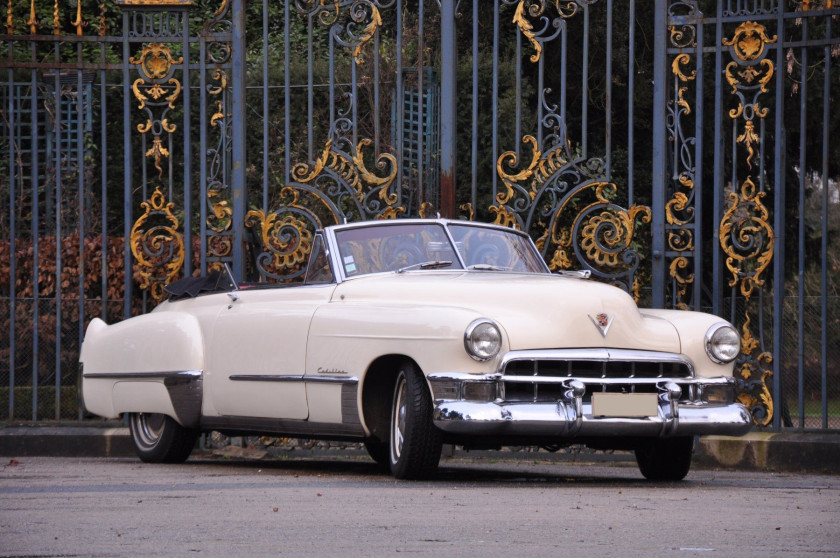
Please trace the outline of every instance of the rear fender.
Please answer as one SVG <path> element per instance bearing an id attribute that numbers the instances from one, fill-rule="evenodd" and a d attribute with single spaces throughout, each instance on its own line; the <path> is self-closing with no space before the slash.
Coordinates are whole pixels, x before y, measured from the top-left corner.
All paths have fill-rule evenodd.
<path id="1" fill-rule="evenodd" d="M 111 419 L 128 412 L 162 413 L 170 416 L 186 427 L 196 427 L 199 422 L 201 408 L 204 359 L 204 344 L 199 324 L 194 316 L 181 312 L 155 312 L 109 326 L 99 319 L 94 319 L 88 327 L 80 357 L 83 368 L 82 383 L 82 394 L 86 410 Z"/>

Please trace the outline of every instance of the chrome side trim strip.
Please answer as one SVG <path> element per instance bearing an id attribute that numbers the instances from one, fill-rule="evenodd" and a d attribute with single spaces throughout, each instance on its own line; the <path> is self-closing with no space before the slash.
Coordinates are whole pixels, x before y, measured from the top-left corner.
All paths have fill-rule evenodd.
<path id="1" fill-rule="evenodd" d="M 83 378 L 96 379 L 114 379 L 118 380 L 129 379 L 147 379 L 152 380 L 174 378 L 188 379 L 202 377 L 203 370 L 189 370 L 187 371 L 171 371 L 149 372 L 89 372 L 83 373 Z"/>
<path id="2" fill-rule="evenodd" d="M 321 383 L 348 384 L 358 384 L 358 378 L 353 376 L 315 376 L 293 375 L 266 375 L 244 374 L 239 374 L 228 377 L 232 381 L 292 382 Z"/>

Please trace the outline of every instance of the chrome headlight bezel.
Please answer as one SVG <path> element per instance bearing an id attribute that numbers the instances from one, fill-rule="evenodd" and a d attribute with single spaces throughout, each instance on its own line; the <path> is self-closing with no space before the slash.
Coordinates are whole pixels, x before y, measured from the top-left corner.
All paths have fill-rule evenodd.
<path id="1" fill-rule="evenodd" d="M 741 337 L 735 328 L 730 324 L 726 322 L 720 322 L 711 326 L 707 331 L 705 337 L 705 349 L 707 354 L 712 361 L 719 364 L 728 364 L 735 360 L 740 353 L 741 347 Z"/>
<path id="2" fill-rule="evenodd" d="M 502 337 L 501 328 L 493 321 L 486 318 L 481 318 L 475 320 L 469 324 L 465 331 L 464 338 L 464 344 L 466 352 L 474 359 L 482 362 L 490 360 L 498 355 L 502 346 Z"/>

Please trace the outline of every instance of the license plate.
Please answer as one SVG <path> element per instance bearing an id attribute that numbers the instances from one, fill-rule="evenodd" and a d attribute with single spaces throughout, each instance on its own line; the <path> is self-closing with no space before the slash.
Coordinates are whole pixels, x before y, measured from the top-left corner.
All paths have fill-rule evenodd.
<path id="1" fill-rule="evenodd" d="M 649 417 L 658 415 L 658 399 L 656 394 L 652 393 L 629 394 L 617 393 L 594 393 L 592 397 L 592 415 L 598 417 Z"/>

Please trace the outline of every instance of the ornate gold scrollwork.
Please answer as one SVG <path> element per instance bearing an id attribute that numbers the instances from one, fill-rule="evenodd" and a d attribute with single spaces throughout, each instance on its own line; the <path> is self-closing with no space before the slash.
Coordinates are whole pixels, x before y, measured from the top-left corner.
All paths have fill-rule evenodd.
<path id="1" fill-rule="evenodd" d="M 572 250 L 574 240 L 572 231 L 581 230 L 580 245 L 588 262 L 596 268 L 613 270 L 620 269 L 624 264 L 624 253 L 632 243 L 637 220 L 648 224 L 651 220 L 651 212 L 649 207 L 634 205 L 627 209 L 614 205 L 609 198 L 615 194 L 617 188 L 615 184 L 608 182 L 593 182 L 576 191 L 575 198 L 567 197 L 557 210 L 554 223 L 561 222 L 560 217 L 571 205 L 571 199 L 579 200 L 582 194 L 589 190 L 594 191 L 595 201 L 577 210 L 570 227 L 561 229 L 557 226 L 552 233 L 552 240 L 558 247 L 550 264 L 557 263 L 560 269 L 569 268 L 571 261 L 568 255 Z M 603 211 L 595 212 L 602 207 Z"/>
<path id="2" fill-rule="evenodd" d="M 246 215 L 246 226 L 253 227 L 258 225 L 263 248 L 267 251 L 260 256 L 261 264 L 266 269 L 276 273 L 286 270 L 302 267 L 311 251 L 313 236 L 306 223 L 291 214 L 270 213 L 266 215 L 262 210 L 251 210 Z"/>
<path id="3" fill-rule="evenodd" d="M 730 205 L 722 219 L 720 227 L 720 244 L 727 256 L 726 264 L 732 275 L 730 286 L 740 285 L 741 295 L 750 298 L 755 288 L 765 285 L 761 275 L 766 269 L 772 259 L 774 250 L 773 242 L 774 234 L 769 222 L 769 213 L 761 200 L 765 196 L 765 192 L 757 192 L 755 184 L 748 177 L 741 187 L 740 194 L 734 192 L 729 194 Z"/>
<path id="4" fill-rule="evenodd" d="M 665 203 L 666 235 L 667 246 L 670 251 L 678 253 L 670 262 L 669 269 L 673 287 L 671 294 L 673 308 L 688 309 L 695 277 L 691 270 L 692 256 L 695 249 L 694 228 L 695 213 L 694 209 L 695 195 L 694 186 L 695 164 L 689 147 L 695 138 L 687 137 L 687 128 L 684 118 L 692 114 L 692 107 L 686 96 L 691 82 L 696 80 L 697 73 L 696 69 L 688 69 L 692 61 L 692 53 L 682 52 L 674 56 L 671 65 L 671 70 L 676 83 L 676 95 L 667 109 L 672 113 L 669 125 L 669 140 L 675 144 L 672 166 L 677 170 L 677 179 L 672 188 L 671 199 Z M 671 46 L 683 49 L 696 49 L 697 45 L 696 39 L 697 31 L 695 24 L 682 24 L 669 26 Z"/>
<path id="5" fill-rule="evenodd" d="M 345 39 L 337 36 L 337 41 L 344 46 L 353 47 L 353 57 L 357 64 L 362 65 L 364 61 L 362 54 L 362 50 L 365 44 L 372 40 L 376 33 L 383 23 L 382 16 L 376 3 L 371 0 L 354 0 L 350 6 L 349 11 L 350 24 L 344 29 L 349 38 Z M 320 23 L 329 27 L 337 24 L 341 11 L 342 0 L 297 0 L 295 4 L 297 9 L 300 13 L 312 15 L 317 13 Z M 356 36 L 354 27 L 362 26 L 361 31 Z"/>
<path id="6" fill-rule="evenodd" d="M 184 260 L 184 243 L 181 234 L 177 232 L 179 222 L 172 212 L 174 204 L 167 201 L 160 189 L 156 189 L 149 200 L 141 203 L 144 213 L 133 225 L 130 236 L 130 248 L 139 268 L 140 288 L 149 290 L 152 299 L 159 302 L 165 297 L 163 287 L 176 278 L 180 271 Z"/>
<path id="7" fill-rule="evenodd" d="M 352 206 L 363 218 L 394 219 L 407 212 L 404 206 L 397 205 L 400 196 L 392 190 L 397 174 L 396 157 L 386 153 L 378 155 L 375 165 L 382 175 L 371 171 L 365 162 L 365 148 L 372 144 L 371 140 L 363 139 L 346 152 L 335 145 L 349 142 L 341 138 L 335 140 L 331 138 L 313 162 L 295 164 L 291 170 L 292 181 L 280 190 L 280 209 L 270 212 L 259 210 L 249 212 L 246 227 L 259 227 L 264 252 L 258 257 L 257 266 L 264 277 L 283 280 L 292 279 L 302 274 L 302 264 L 311 249 L 312 230 L 322 227 L 322 219 L 328 219 L 335 223 L 343 223 L 346 209 Z"/>
<path id="8" fill-rule="evenodd" d="M 496 194 L 496 204 L 489 208 L 496 224 L 516 228 L 524 228 L 530 233 L 539 237 L 536 243 L 552 270 L 570 269 L 576 261 L 594 272 L 597 276 L 618 284 L 638 296 L 641 287 L 633 276 L 640 257 L 634 248 L 637 223 L 650 223 L 651 213 L 649 207 L 634 205 L 626 209 L 612 202 L 618 192 L 615 184 L 597 179 L 601 174 L 601 167 L 597 160 L 574 160 L 567 142 L 562 142 L 543 151 L 533 136 L 525 136 L 522 143 L 531 147 L 531 154 L 523 168 L 518 168 L 520 157 L 513 151 L 504 152 L 497 160 L 497 171 L 506 189 Z M 538 221 L 529 217 L 527 222 L 522 221 L 522 214 L 540 215 Z M 533 211 L 535 206 L 541 207 L 538 212 Z"/>
<path id="9" fill-rule="evenodd" d="M 543 15 L 547 8 L 547 0 L 520 0 L 516 8 L 512 22 L 516 24 L 522 33 L 532 45 L 535 51 L 530 57 L 531 63 L 537 63 L 541 59 L 543 48 L 542 44 L 547 39 L 543 36 L 549 29 L 549 24 L 538 32 L 528 18 L 537 18 Z M 554 5 L 560 19 L 567 19 L 572 17 L 578 12 L 579 6 L 574 0 L 554 0 Z M 555 31 L 560 27 L 556 24 L 552 26 Z"/>
<path id="10" fill-rule="evenodd" d="M 132 89 L 134 96 L 139 102 L 138 109 L 146 112 L 146 122 L 137 125 L 137 129 L 141 134 L 152 133 L 152 146 L 145 152 L 145 156 L 154 160 L 154 166 L 158 171 L 158 178 L 162 180 L 163 174 L 162 159 L 170 156 L 169 150 L 163 145 L 162 132 L 173 134 L 178 127 L 169 121 L 165 116 L 169 109 L 175 109 L 175 102 L 181 94 L 181 83 L 172 76 L 172 65 L 183 63 L 183 57 L 173 58 L 171 51 L 167 45 L 160 43 L 154 43 L 143 46 L 139 57 L 132 57 L 128 60 L 138 67 L 143 77 L 139 78 L 133 82 Z M 152 113 L 151 107 L 163 107 L 163 114 L 156 116 Z"/>
<path id="11" fill-rule="evenodd" d="M 755 424 L 768 425 L 773 418 L 774 408 L 767 381 L 773 374 L 769 368 L 772 358 L 769 352 L 760 352 L 761 343 L 752 332 L 751 304 L 754 292 L 765 284 L 762 274 L 768 268 L 774 253 L 774 232 L 769 223 L 769 213 L 762 200 L 766 193 L 760 190 L 749 175 L 742 183 L 739 190 L 729 194 L 729 206 L 722 218 L 719 237 L 721 248 L 727 256 L 726 265 L 732 276 L 729 285 L 738 288 L 745 300 L 744 321 L 742 325 L 742 355 L 735 366 L 744 382 L 737 399 L 750 408 Z M 738 26 L 731 38 L 721 40 L 724 46 L 729 46 L 733 59 L 726 67 L 725 76 L 738 98 L 738 106 L 728 112 L 731 119 L 744 119 L 744 131 L 736 136 L 735 142 L 745 147 L 747 168 L 751 174 L 760 147 L 760 138 L 756 133 L 755 118 L 765 118 L 769 110 L 760 106 L 759 96 L 768 91 L 767 86 L 774 74 L 774 63 L 766 58 L 766 45 L 777 41 L 777 36 L 769 37 L 764 26 L 749 20 Z"/>
<path id="12" fill-rule="evenodd" d="M 334 148 L 332 139 L 329 138 L 320 156 L 312 163 L 299 163 L 293 166 L 291 173 L 294 180 L 301 183 L 310 183 L 322 174 L 325 169 L 329 169 L 343 182 L 354 191 L 358 200 L 362 202 L 370 191 L 378 191 L 378 198 L 389 207 L 394 207 L 398 200 L 398 195 L 390 190 L 397 175 L 396 160 L 394 156 L 386 153 L 380 154 L 376 164 L 378 169 L 391 169 L 386 176 L 378 176 L 368 170 L 364 161 L 363 148 L 372 144 L 370 139 L 362 139 L 356 146 L 355 153 L 350 156 Z"/>

